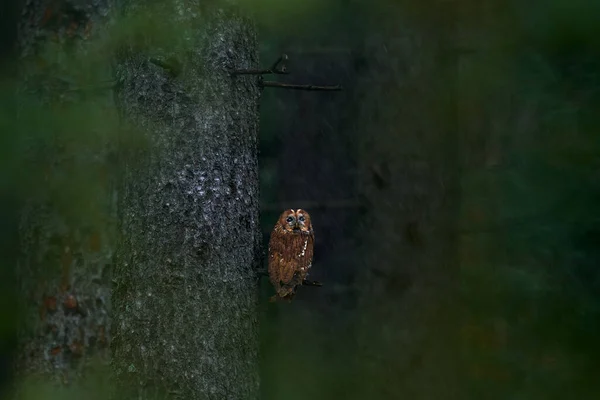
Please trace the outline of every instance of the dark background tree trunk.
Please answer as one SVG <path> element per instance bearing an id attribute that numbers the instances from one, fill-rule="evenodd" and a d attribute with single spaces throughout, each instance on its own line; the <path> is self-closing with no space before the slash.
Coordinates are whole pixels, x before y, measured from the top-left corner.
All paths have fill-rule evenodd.
<path id="1" fill-rule="evenodd" d="M 75 1 L 56 1 L 36 0 L 24 2 L 19 25 L 20 82 L 17 99 L 18 129 L 10 132 L 20 141 L 23 159 L 12 165 L 19 180 L 15 192 L 21 195 L 20 254 L 17 272 L 18 277 L 20 329 L 16 365 L 17 378 L 28 380 L 18 388 L 28 391 L 32 388 L 29 379 L 40 378 L 44 381 L 67 385 L 82 382 L 79 378 L 97 367 L 107 366 L 110 319 L 110 262 L 112 256 L 111 229 L 114 212 L 110 174 L 105 162 L 108 148 L 104 129 L 110 125 L 112 105 L 110 93 L 83 93 L 77 88 L 90 83 L 89 78 L 105 74 L 107 63 L 93 61 L 93 69 L 85 54 L 95 36 L 101 32 L 109 11 L 109 1 L 98 0 L 85 5 Z"/>
<path id="2" fill-rule="evenodd" d="M 459 164 L 460 146 L 457 133 L 456 97 L 457 63 L 454 46 L 456 20 L 453 2 L 443 11 L 436 1 L 435 12 L 418 8 L 411 13 L 401 6 L 390 6 L 384 16 L 375 10 L 367 15 L 373 27 L 369 32 L 373 39 L 365 43 L 364 51 L 369 63 L 360 88 L 365 95 L 359 119 L 363 131 L 371 133 L 360 138 L 360 184 L 367 208 L 361 231 L 363 264 L 358 278 L 357 337 L 360 376 L 369 384 L 359 384 L 355 389 L 363 398 L 458 398 L 456 374 L 460 360 L 456 339 L 456 294 L 458 290 L 458 252 L 455 233 L 460 203 Z M 386 38 L 384 47 L 376 37 Z"/>
<path id="3" fill-rule="evenodd" d="M 257 44 L 253 24 L 233 9 L 218 9 L 213 5 L 179 15 L 176 0 L 151 10 L 141 2 L 128 2 L 127 15 L 139 16 L 147 12 L 159 16 L 168 26 L 177 27 L 176 39 L 164 53 L 157 54 L 155 45 L 145 50 L 132 41 L 121 49 L 117 67 L 119 79 L 118 104 L 132 129 L 123 133 L 125 141 L 131 141 L 132 134 L 144 144 L 136 149 L 127 148 L 122 154 L 121 165 L 125 174 L 119 203 L 121 241 L 115 273 L 114 312 L 113 368 L 120 393 L 144 399 L 170 396 L 183 399 L 252 399 L 258 396 L 257 264 L 260 241 L 257 143 L 259 90 L 256 77 L 230 77 L 225 68 L 253 68 L 257 66 Z M 149 60 L 159 56 L 181 66 L 180 74 L 173 74 Z"/>
<path id="4" fill-rule="evenodd" d="M 271 27 L 277 50 L 290 55 L 290 76 L 286 80 L 323 84 L 344 84 L 344 92 L 323 94 L 273 91 L 265 94 L 266 110 L 263 119 L 263 188 L 267 202 L 263 228 L 268 233 L 281 207 L 304 207 L 310 212 L 316 232 L 314 278 L 324 282 L 322 289 L 304 288 L 291 305 L 264 308 L 263 369 L 265 398 L 394 398 L 404 395 L 420 398 L 448 396 L 453 385 L 454 334 L 457 325 L 450 300 L 457 289 L 457 249 L 454 241 L 459 200 L 457 116 L 454 102 L 457 61 L 452 56 L 455 20 L 452 12 L 424 11 L 385 1 L 372 6 L 353 2 L 332 2 L 308 14 L 302 22 L 321 29 L 290 35 L 301 23 L 285 29 Z M 286 387 L 300 369 L 306 385 L 296 391 Z M 440 377 L 435 384 L 424 383 L 432 376 Z M 300 338 L 291 345 L 289 337 Z"/>

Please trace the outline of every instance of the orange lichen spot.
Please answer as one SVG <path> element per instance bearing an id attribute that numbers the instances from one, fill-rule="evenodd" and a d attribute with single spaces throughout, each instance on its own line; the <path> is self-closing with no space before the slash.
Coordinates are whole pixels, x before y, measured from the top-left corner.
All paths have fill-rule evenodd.
<path id="1" fill-rule="evenodd" d="M 90 36 L 92 28 L 93 25 L 91 21 L 88 21 L 85 27 L 84 33 L 84 37 L 87 39 Z"/>
<path id="2" fill-rule="evenodd" d="M 40 320 L 44 321 L 48 312 L 52 312 L 56 311 L 57 307 L 57 301 L 56 297 L 52 296 L 44 296 L 43 299 L 42 303 L 39 307 Z"/>
<path id="3" fill-rule="evenodd" d="M 62 350 L 60 346 L 55 346 L 50 350 L 50 354 L 54 356 L 58 355 Z"/>
<path id="4" fill-rule="evenodd" d="M 102 345 L 106 345 L 107 340 L 106 342 L 105 327 L 102 325 L 100 325 L 98 329 L 98 343 Z"/>
<path id="5" fill-rule="evenodd" d="M 57 308 L 57 298 L 54 296 L 45 296 L 44 299 L 44 306 L 46 310 L 51 311 L 55 311 Z"/>
<path id="6" fill-rule="evenodd" d="M 69 25 L 66 32 L 68 37 L 71 38 L 72 38 L 77 30 L 78 26 L 78 24 L 74 21 L 72 21 Z"/>
<path id="7" fill-rule="evenodd" d="M 99 233 L 95 232 L 91 236 L 89 240 L 89 246 L 91 251 L 94 252 L 99 252 L 101 248 L 101 239 Z"/>
<path id="8" fill-rule="evenodd" d="M 45 10 L 41 20 L 40 22 L 40 26 L 42 27 L 52 18 L 53 12 L 53 5 L 51 5 Z"/>
<path id="9" fill-rule="evenodd" d="M 79 340 L 75 340 L 70 344 L 69 348 L 73 356 L 78 357 L 82 356 L 83 354 L 83 345 Z"/>
<path id="10" fill-rule="evenodd" d="M 63 305 L 64 303 L 65 308 L 70 309 L 74 309 L 76 308 L 78 304 L 76 298 L 71 294 L 69 294 L 65 299 Z"/>

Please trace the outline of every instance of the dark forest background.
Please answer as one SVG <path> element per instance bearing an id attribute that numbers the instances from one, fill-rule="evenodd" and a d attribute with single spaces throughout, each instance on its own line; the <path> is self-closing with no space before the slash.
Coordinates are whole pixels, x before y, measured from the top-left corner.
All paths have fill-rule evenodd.
<path id="1" fill-rule="evenodd" d="M 302 287 L 292 304 L 268 304 L 272 289 L 264 277 L 260 283 L 259 307 L 261 396 L 265 399 L 401 399 L 592 399 L 600 395 L 597 373 L 600 368 L 600 211 L 600 46 L 599 3 L 590 0 L 514 1 L 329 1 L 246 2 L 258 25 L 261 66 L 268 66 L 285 52 L 291 74 L 264 78 L 300 84 L 344 85 L 341 92 L 299 91 L 265 87 L 260 103 L 260 204 L 264 251 L 277 216 L 286 208 L 304 208 L 311 213 L 316 235 L 315 261 L 311 277 L 324 283 L 324 287 Z M 0 237 L 2 242 L 2 359 L 0 372 L 5 385 L 10 384 L 15 345 L 15 298 L 19 296 L 11 282 L 17 253 L 17 213 L 28 172 L 20 160 L 18 136 L 12 133 L 13 97 L 2 96 L 0 175 L 2 186 Z M 14 67 L 18 4 L 8 2 L 1 16 L 3 87 L 8 94 Z"/>

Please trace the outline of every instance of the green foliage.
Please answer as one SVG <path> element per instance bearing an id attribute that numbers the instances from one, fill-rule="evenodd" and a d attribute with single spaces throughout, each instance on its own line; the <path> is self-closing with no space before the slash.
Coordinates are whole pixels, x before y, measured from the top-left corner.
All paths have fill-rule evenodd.
<path id="1" fill-rule="evenodd" d="M 25 79 L 23 84 L 6 79 L 0 89 L 0 100 L 3 106 L 0 112 L 0 125 L 2 129 L 1 168 L 0 179 L 16 196 L 44 198 L 55 206 L 60 214 L 67 216 L 70 221 L 86 220 L 101 223 L 103 211 L 97 201 L 113 182 L 115 166 L 113 162 L 106 163 L 106 157 L 116 160 L 117 143 L 142 149 L 144 145 L 143 136 L 131 128 L 125 128 L 119 120 L 113 101 L 113 91 L 118 82 L 113 75 L 111 65 L 113 57 L 123 49 L 145 52 L 149 57 L 168 54 L 176 50 L 191 50 L 202 38 L 197 28 L 191 26 L 191 19 L 182 19 L 182 24 L 172 24 L 166 14 L 177 12 L 159 4 L 154 7 L 114 19 L 107 29 L 97 29 L 96 34 L 86 40 L 75 41 L 69 38 L 45 41 L 37 52 L 19 61 L 19 76 Z"/>
<path id="2" fill-rule="evenodd" d="M 72 378 L 67 375 L 63 376 L 63 382 L 64 386 L 53 384 L 39 379 L 31 378 L 26 378 L 19 386 L 14 398 L 17 400 L 53 400 L 57 399 L 74 400 L 84 398 L 92 400 L 104 400 L 110 397 L 111 381 L 107 363 L 99 359 L 94 358 L 90 360 L 88 367 L 85 380 L 81 380 L 71 381 Z"/>

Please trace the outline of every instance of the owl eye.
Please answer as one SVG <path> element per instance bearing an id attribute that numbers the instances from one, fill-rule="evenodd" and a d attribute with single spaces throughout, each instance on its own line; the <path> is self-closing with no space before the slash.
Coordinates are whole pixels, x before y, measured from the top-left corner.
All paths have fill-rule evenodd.
<path id="1" fill-rule="evenodd" d="M 305 217 L 304 216 L 300 216 L 299 219 L 300 222 L 304 222 L 305 221 Z"/>
<path id="2" fill-rule="evenodd" d="M 291 222 L 295 219 L 291 216 L 289 216 L 286 220 L 286 222 L 290 223 Z"/>

